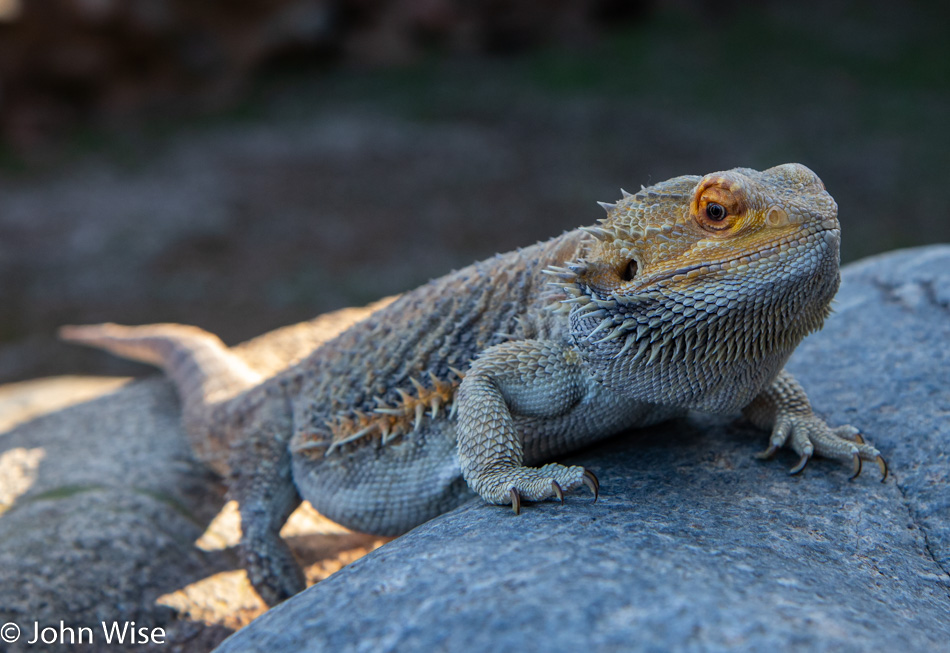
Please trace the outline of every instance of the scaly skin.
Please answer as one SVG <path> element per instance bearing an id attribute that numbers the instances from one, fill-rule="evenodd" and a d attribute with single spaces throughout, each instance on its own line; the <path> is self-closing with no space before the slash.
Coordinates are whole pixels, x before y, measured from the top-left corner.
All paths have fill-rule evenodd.
<path id="1" fill-rule="evenodd" d="M 863 461 L 876 461 L 887 476 L 881 455 L 849 425 L 832 429 L 814 415 L 802 389 L 782 367 L 803 337 L 821 326 L 838 286 L 839 235 L 837 207 L 819 179 L 804 166 L 789 164 L 761 172 L 745 169 L 672 179 L 621 199 L 598 226 L 573 230 L 549 241 L 481 262 L 408 292 L 314 350 L 308 358 L 264 380 L 208 333 L 182 325 L 66 327 L 63 337 L 164 366 L 179 385 L 186 428 L 200 457 L 229 479 L 230 492 L 241 506 L 244 560 L 254 587 L 271 605 L 304 588 L 302 573 L 277 532 L 303 495 L 325 516 L 356 530 L 389 535 L 401 533 L 477 495 L 519 511 L 523 502 L 558 498 L 583 484 L 597 493 L 597 478 L 587 469 L 548 462 L 555 457 L 625 429 L 649 425 L 692 409 L 723 413 L 743 411 L 754 424 L 772 433 L 766 457 L 787 444 L 801 456 L 796 474 L 814 453 L 853 462 L 856 476 Z"/>

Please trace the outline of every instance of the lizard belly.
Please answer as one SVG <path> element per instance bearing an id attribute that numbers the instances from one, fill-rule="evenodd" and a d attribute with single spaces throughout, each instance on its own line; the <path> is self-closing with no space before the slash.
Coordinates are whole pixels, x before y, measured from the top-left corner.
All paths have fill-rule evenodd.
<path id="1" fill-rule="evenodd" d="M 384 445 L 379 442 L 317 459 L 304 454 L 295 454 L 293 462 L 294 481 L 302 497 L 306 499 L 324 516 L 348 528 L 381 535 L 397 535 L 458 506 L 475 496 L 462 477 L 457 452 L 455 422 L 442 418 L 426 422 L 418 432 L 396 442 Z M 595 383 L 584 398 L 564 414 L 552 417 L 515 417 L 516 428 L 522 433 L 526 465 L 540 464 L 630 428 L 644 427 L 681 415 L 684 411 L 666 406 L 632 401 Z"/>
<path id="2" fill-rule="evenodd" d="M 454 423 L 444 419 L 436 419 L 426 423 L 419 431 L 397 441 L 383 445 L 378 440 L 371 445 L 333 454 L 327 458 L 315 459 L 299 454 L 294 456 L 293 467 L 294 481 L 301 495 L 311 503 L 318 512 L 341 525 L 358 531 L 382 535 L 398 535 L 442 513 L 454 508 L 475 496 L 462 478 L 457 455 Z"/>

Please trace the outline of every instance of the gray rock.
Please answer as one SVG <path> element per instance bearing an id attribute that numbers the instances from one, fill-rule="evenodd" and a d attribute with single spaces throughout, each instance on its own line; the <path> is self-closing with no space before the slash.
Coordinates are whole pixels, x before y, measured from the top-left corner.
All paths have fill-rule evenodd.
<path id="1" fill-rule="evenodd" d="M 192 457 L 178 423 L 178 407 L 172 386 L 161 378 L 135 383 L 91 401 L 59 410 L 21 425 L 0 437 L 0 623 L 16 622 L 22 631 L 21 641 L 4 650 L 40 650 L 26 645 L 36 621 L 43 626 L 98 627 L 101 621 L 136 622 L 142 626 L 168 628 L 176 617 L 170 608 L 156 604 L 157 598 L 235 564 L 233 557 L 209 555 L 193 545 L 223 501 L 219 485 Z M 100 640 L 87 651 L 110 650 Z"/>
<path id="2" fill-rule="evenodd" d="M 526 506 L 521 516 L 476 501 L 423 525 L 272 610 L 222 644 L 218 652 L 319 650 L 338 651 L 672 651 L 829 651 L 944 651 L 950 641 L 950 514 L 948 507 L 950 378 L 950 246 L 935 246 L 878 256 L 847 267 L 834 314 L 823 331 L 807 340 L 790 363 L 820 412 L 832 422 L 858 424 L 889 461 L 893 475 L 882 485 L 873 466 L 851 483 L 847 465 L 815 459 L 799 478 L 784 475 L 796 458 L 788 451 L 765 463 L 752 459 L 767 444 L 763 434 L 738 421 L 700 416 L 620 436 L 573 459 L 595 470 L 603 483 L 600 502 L 572 495 L 563 507 L 552 503 Z"/>

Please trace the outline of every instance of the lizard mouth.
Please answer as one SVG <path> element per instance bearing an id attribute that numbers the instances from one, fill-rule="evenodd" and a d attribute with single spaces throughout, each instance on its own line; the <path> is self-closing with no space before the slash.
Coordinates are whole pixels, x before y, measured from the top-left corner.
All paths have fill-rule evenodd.
<path id="1" fill-rule="evenodd" d="M 675 280 L 684 281 L 690 278 L 691 273 L 708 273 L 722 271 L 744 264 L 749 264 L 760 260 L 773 258 L 786 246 L 823 237 L 825 233 L 839 230 L 837 226 L 830 226 L 821 225 L 819 229 L 815 230 L 806 238 L 784 238 L 767 244 L 752 252 L 737 256 L 709 261 L 705 261 L 651 275 L 645 275 L 632 280 L 638 284 L 629 290 L 634 294 L 648 291 L 659 282 Z"/>

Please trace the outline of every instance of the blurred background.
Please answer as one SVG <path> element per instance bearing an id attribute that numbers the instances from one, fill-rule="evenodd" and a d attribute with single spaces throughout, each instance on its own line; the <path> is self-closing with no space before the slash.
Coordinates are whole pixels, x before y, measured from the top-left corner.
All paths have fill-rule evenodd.
<path id="1" fill-rule="evenodd" d="M 699 174 L 739 166 L 762 168 L 795 160 L 815 169 L 840 204 L 845 262 L 889 249 L 950 240 L 946 192 L 950 163 L 950 3 L 938 1 L 561 0 L 0 0 L 0 383 L 62 373 L 141 373 L 147 369 L 54 341 L 61 323 L 175 321 L 201 325 L 231 344 L 322 312 L 396 293 L 483 257 L 540 240 L 602 217 L 595 200 L 614 201 L 621 186 L 633 189 L 680 174 Z"/>

